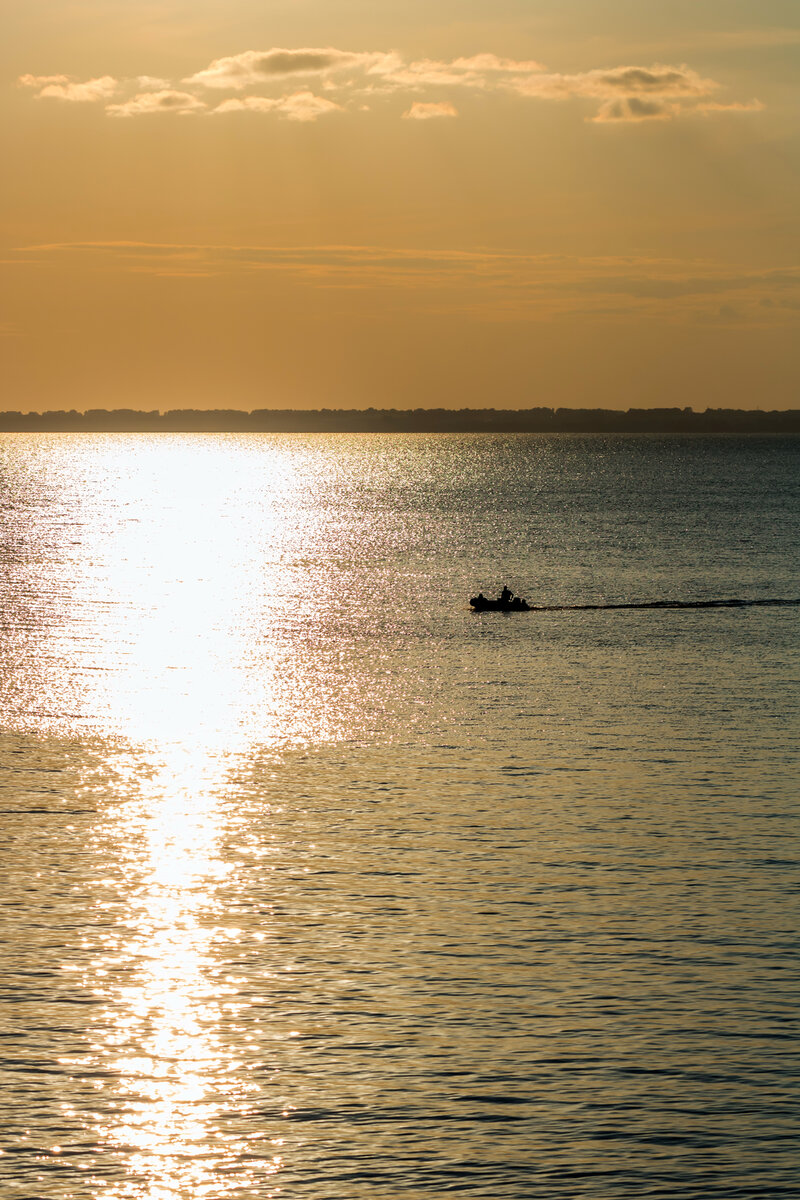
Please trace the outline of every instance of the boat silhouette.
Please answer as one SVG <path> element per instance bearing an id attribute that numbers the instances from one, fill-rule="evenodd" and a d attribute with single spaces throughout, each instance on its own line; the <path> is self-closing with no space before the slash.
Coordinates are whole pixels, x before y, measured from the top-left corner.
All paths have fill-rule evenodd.
<path id="1" fill-rule="evenodd" d="M 470 599 L 469 603 L 475 612 L 492 611 L 511 612 L 532 611 L 526 600 L 514 595 L 508 588 L 504 587 L 500 596 L 496 599 L 487 598 L 481 593 L 477 596 Z"/>
<path id="2" fill-rule="evenodd" d="M 469 601 L 474 611 L 527 612 L 541 613 L 607 611 L 616 610 L 671 610 L 694 609 L 731 609 L 755 607 L 800 607 L 800 598 L 738 598 L 636 601 L 609 603 L 531 605 L 505 588 L 498 599 L 487 598 L 481 593 Z"/>

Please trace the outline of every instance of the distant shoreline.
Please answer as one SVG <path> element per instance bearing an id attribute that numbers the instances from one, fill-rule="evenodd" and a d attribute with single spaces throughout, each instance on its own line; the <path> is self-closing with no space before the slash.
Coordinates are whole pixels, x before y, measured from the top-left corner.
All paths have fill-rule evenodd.
<path id="1" fill-rule="evenodd" d="M 365 409 L 280 410 L 258 409 L 249 412 L 229 409 L 205 410 L 185 409 L 143 412 L 127 409 L 24 413 L 17 411 L 0 412 L 0 432 L 269 432 L 284 433 L 349 432 L 353 433 L 396 432 L 627 434 L 800 434 L 800 409 L 764 411 L 758 410 L 710 409 L 698 413 L 689 408 L 662 408 L 625 410 L 549 408 L 540 407 L 521 410 L 483 409 Z"/>

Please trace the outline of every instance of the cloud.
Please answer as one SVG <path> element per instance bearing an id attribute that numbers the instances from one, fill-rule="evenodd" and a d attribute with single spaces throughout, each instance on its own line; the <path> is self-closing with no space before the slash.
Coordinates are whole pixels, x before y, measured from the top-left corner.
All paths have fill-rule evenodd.
<path id="1" fill-rule="evenodd" d="M 759 101 L 722 103 L 710 101 L 686 107 L 660 98 L 650 98 L 638 96 L 628 96 L 623 98 L 605 102 L 594 117 L 590 118 L 594 123 L 640 122 L 650 120 L 667 120 L 679 115 L 702 114 L 761 112 L 766 107 Z"/>
<path id="2" fill-rule="evenodd" d="M 563 99 L 572 97 L 605 98 L 636 96 L 646 96 L 666 98 L 691 98 L 707 96 L 720 87 L 715 81 L 703 78 L 687 66 L 672 66 L 657 64 L 649 67 L 623 66 L 608 70 L 595 70 L 574 74 L 546 74 L 524 78 L 513 83 L 512 87 L 522 95 L 536 98 Z"/>
<path id="3" fill-rule="evenodd" d="M 491 53 L 483 53 L 470 57 L 463 57 L 455 59 L 451 65 L 456 70 L 499 72 L 507 74 L 531 73 L 545 70 L 542 64 L 532 60 L 526 60 L 522 61 L 499 57 Z"/>
<path id="4" fill-rule="evenodd" d="M 676 105 L 661 100 L 631 96 L 620 99 L 607 101 L 591 119 L 595 123 L 638 122 L 652 120 L 665 120 L 675 116 Z"/>
<path id="5" fill-rule="evenodd" d="M 122 118 L 160 113 L 169 113 L 183 115 L 206 110 L 206 106 L 196 97 L 189 93 L 169 89 L 155 92 L 139 93 L 123 103 L 108 106 L 107 111 L 110 116 Z"/>
<path id="6" fill-rule="evenodd" d="M 378 83 L 385 88 L 403 89 L 412 88 L 452 86 L 484 90 L 495 89 L 524 79 L 533 73 L 544 70 L 540 63 L 530 60 L 521 61 L 503 58 L 487 52 L 470 57 L 461 57 L 451 61 L 431 60 L 427 59 L 406 63 L 396 55 L 388 56 L 385 61 L 375 66 L 370 73 L 380 77 Z"/>
<path id="7" fill-rule="evenodd" d="M 137 85 L 140 89 L 151 90 L 167 90 L 171 89 L 171 85 L 170 80 L 146 75 L 139 75 L 136 81 Z"/>
<path id="8" fill-rule="evenodd" d="M 274 49 L 263 51 L 246 51 L 236 55 L 213 60 L 209 66 L 184 80 L 188 84 L 200 85 L 207 88 L 240 90 L 275 79 L 295 74 L 319 74 L 345 68 L 371 69 L 388 57 L 381 53 L 357 53 L 329 48 Z"/>
<path id="9" fill-rule="evenodd" d="M 278 111 L 284 115 L 290 120 L 305 122 L 314 121 L 320 116 L 342 111 L 341 106 L 332 101 L 314 94 L 309 91 L 299 91 L 283 98 L 279 104 Z"/>
<path id="10" fill-rule="evenodd" d="M 69 76 L 64 75 L 37 76 L 30 74 L 26 74 L 19 77 L 17 82 L 19 86 L 40 88 L 49 84 L 60 84 L 69 82 Z"/>
<path id="11" fill-rule="evenodd" d="M 571 74 L 549 73 L 535 60 L 515 60 L 487 53 L 459 57 L 450 61 L 429 59 L 407 61 L 395 52 L 353 52 L 327 48 L 255 50 L 216 60 L 184 82 L 209 88 L 245 90 L 294 74 L 325 75 L 328 90 L 356 93 L 428 92 L 402 115 L 416 119 L 454 114 L 433 106 L 451 103 L 434 95 L 437 90 L 457 88 L 478 92 L 509 91 L 530 99 L 566 100 L 578 97 L 602 101 L 595 120 L 623 122 L 669 119 L 681 110 L 676 102 L 695 103 L 713 94 L 720 86 L 684 64 L 626 65 Z M 276 106 L 265 103 L 259 111 L 270 111 Z"/>
<path id="12" fill-rule="evenodd" d="M 454 117 L 458 116 L 458 111 L 450 102 L 425 102 L 415 101 L 407 111 L 402 114 L 404 119 L 419 120 L 428 120 L 432 119 Z"/>
<path id="13" fill-rule="evenodd" d="M 731 112 L 735 113 L 752 112 L 761 112 L 765 110 L 765 106 L 759 99 L 754 99 L 748 102 L 733 102 L 727 103 L 711 102 L 707 102 L 697 105 L 696 111 L 703 113 L 720 113 Z"/>
<path id="14" fill-rule="evenodd" d="M 262 113 L 267 112 L 276 112 L 290 120 L 304 122 L 315 121 L 318 117 L 342 110 L 341 106 L 309 91 L 300 91 L 278 98 L 272 98 L 260 96 L 252 96 L 241 99 L 233 98 L 223 102 L 211 111 L 218 114 L 246 111 Z"/>
<path id="15" fill-rule="evenodd" d="M 212 114 L 223 114 L 248 111 L 260 113 L 273 112 L 279 107 L 281 100 L 262 96 L 250 96 L 242 99 L 234 98 L 225 100 L 211 110 Z"/>
<path id="16" fill-rule="evenodd" d="M 665 120 L 693 112 L 708 115 L 759 111 L 760 101 L 718 101 L 714 98 L 721 85 L 684 63 L 627 64 L 572 73 L 549 72 L 538 61 L 511 59 L 487 52 L 445 60 L 431 59 L 407 60 L 395 51 L 351 51 L 328 46 L 253 50 L 215 59 L 179 84 L 147 75 L 120 82 L 107 75 L 80 83 L 65 75 L 20 77 L 20 85 L 36 89 L 36 96 L 75 101 L 108 101 L 113 95 L 117 100 L 106 109 L 114 117 L 170 112 L 180 115 L 203 112 L 221 114 L 242 111 L 278 114 L 295 121 L 311 121 L 333 111 L 374 109 L 396 97 L 404 98 L 403 118 L 420 120 L 458 115 L 453 102 L 454 93 L 480 95 L 501 94 L 539 101 L 595 101 L 596 111 L 590 119 L 597 123 L 637 123 Z M 237 93 L 213 107 L 203 101 L 210 90 Z M 295 83 L 297 90 L 285 94 L 287 84 Z"/>
<path id="17" fill-rule="evenodd" d="M 117 80 L 110 76 L 103 76 L 82 82 L 70 80 L 69 76 L 42 76 L 22 75 L 18 82 L 23 86 L 39 88 L 36 99 L 49 98 L 70 102 L 88 103 L 107 100 L 115 94 L 119 85 Z"/>
<path id="18" fill-rule="evenodd" d="M 592 71 L 576 78 L 582 78 L 596 87 L 601 94 L 608 90 L 629 94 L 655 94 L 663 96 L 705 95 L 719 87 L 713 80 L 703 79 L 686 65 L 675 67 L 658 64 L 649 68 L 637 66 L 620 67 L 609 71 Z"/>
<path id="19" fill-rule="evenodd" d="M 669 120 L 685 112 L 696 111 L 702 101 L 720 87 L 715 81 L 703 77 L 686 65 L 655 64 L 650 66 L 627 65 L 605 70 L 595 70 L 574 74 L 544 74 L 515 81 L 511 86 L 522 95 L 534 98 L 561 100 L 573 98 L 591 98 L 601 101 L 599 109 L 590 120 L 594 123 L 634 123 Z M 704 111 L 713 111 L 712 103 L 705 101 Z"/>

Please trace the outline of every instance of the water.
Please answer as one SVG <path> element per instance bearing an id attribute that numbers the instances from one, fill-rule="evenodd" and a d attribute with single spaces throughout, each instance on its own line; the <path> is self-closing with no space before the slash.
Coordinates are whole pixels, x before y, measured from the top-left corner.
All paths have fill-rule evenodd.
<path id="1" fill-rule="evenodd" d="M 710 1198 L 797 1196 L 797 747 L 800 608 L 788 607 L 610 610 L 473 615 L 465 600 L 507 582 L 530 601 L 551 606 L 799 597 L 800 442 L 793 440 L 431 436 L 1 436 L 2 546 L 0 796 L 3 823 L 1 964 L 3 1108 L 2 1200 L 394 1199 L 398 1197 Z"/>

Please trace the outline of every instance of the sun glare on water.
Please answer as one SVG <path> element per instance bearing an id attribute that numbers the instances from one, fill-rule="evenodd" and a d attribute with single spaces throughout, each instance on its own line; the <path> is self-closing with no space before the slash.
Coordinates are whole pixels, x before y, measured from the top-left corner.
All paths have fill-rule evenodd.
<path id="1" fill-rule="evenodd" d="M 256 1090 L 221 1034 L 235 1025 L 239 1004 L 235 979 L 223 966 L 235 956 L 239 931 L 224 906 L 223 893 L 236 887 L 223 849 L 233 825 L 229 780 L 252 754 L 334 735 L 326 728 L 324 688 L 293 651 L 293 637 L 312 597 L 296 591 L 295 560 L 308 557 L 320 536 L 318 513 L 305 500 L 298 456 L 277 445 L 205 442 L 201 439 L 109 437 L 71 457 L 69 439 L 30 470 L 44 478 L 43 503 L 32 505 L 17 530 L 21 552 L 38 555 L 47 585 L 29 602 L 52 606 L 37 643 L 23 618 L 12 632 L 18 659 L 7 706 L 20 725 L 55 739 L 85 738 L 95 746 L 109 781 L 94 836 L 96 860 L 107 876 L 96 916 L 101 935 L 82 984 L 100 1002 L 91 1052 L 82 1065 L 111 1079 L 92 1135 L 125 1159 L 125 1181 L 100 1190 L 109 1197 L 172 1200 L 226 1195 L 219 1164 L 256 1161 L 262 1189 L 281 1166 L 273 1145 L 246 1144 L 223 1128 L 222 1113 L 246 1108 Z"/>
<path id="2" fill-rule="evenodd" d="M 4 707 L 9 723 L 54 735 L 117 739 L 134 746 L 197 745 L 205 749 L 300 744 L 309 739 L 328 740 L 325 688 L 317 670 L 304 673 L 297 632 L 324 595 L 324 571 L 314 575 L 316 595 L 308 593 L 309 567 L 325 542 L 312 467 L 289 441 L 156 436 L 135 438 L 109 436 L 86 446 L 68 437 L 63 443 L 32 445 L 28 463 L 30 485 L 40 490 L 29 509 L 16 515 L 15 543 L 22 557 L 34 556 L 41 585 L 36 594 L 11 595 L 18 621 L 10 633 L 7 651 L 13 661 Z"/>

